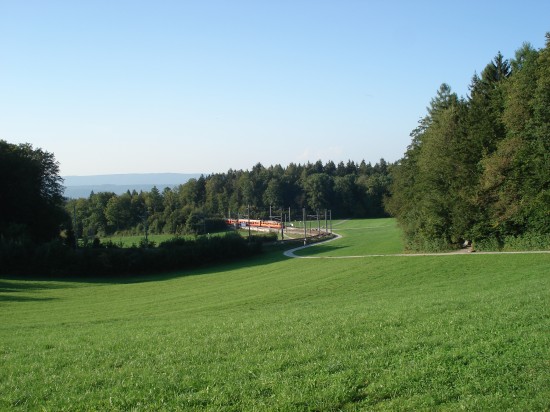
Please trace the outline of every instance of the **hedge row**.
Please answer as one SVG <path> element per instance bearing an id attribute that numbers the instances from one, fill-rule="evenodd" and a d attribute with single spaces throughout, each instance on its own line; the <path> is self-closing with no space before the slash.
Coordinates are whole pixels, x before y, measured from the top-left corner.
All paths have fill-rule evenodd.
<path id="1" fill-rule="evenodd" d="M 89 247 L 75 250 L 58 241 L 51 242 L 35 247 L 12 242 L 0 241 L 0 274 L 54 276 L 82 276 L 108 276 L 157 273 L 176 270 L 182 270 L 204 265 L 249 257 L 261 251 L 261 242 L 257 241 L 250 242 L 235 234 L 229 234 L 221 237 L 202 237 L 194 239 L 177 239 L 161 243 L 157 248 L 142 247 L 122 248 L 111 245 L 107 247 Z"/>

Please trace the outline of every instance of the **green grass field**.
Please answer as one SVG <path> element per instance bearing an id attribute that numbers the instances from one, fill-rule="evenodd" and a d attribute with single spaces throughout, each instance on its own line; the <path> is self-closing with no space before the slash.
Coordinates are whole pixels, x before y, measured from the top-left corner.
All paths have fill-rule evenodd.
<path id="1" fill-rule="evenodd" d="M 186 272 L 139 278 L 132 281 L 56 281 L 0 279 L 0 410 L 136 410 L 256 411 L 415 410 L 550 410 L 550 255 L 467 255 L 411 257 L 376 257 L 356 259 L 289 259 L 277 251 L 243 262 Z M 317 248 L 332 246 L 321 253 L 356 254 L 377 251 L 391 254 L 402 247 L 392 220 L 344 222 L 340 227 L 344 238 Z"/>
<path id="2" fill-rule="evenodd" d="M 310 248 L 304 249 L 296 253 L 298 256 L 321 256 L 325 257 L 360 256 L 371 254 L 390 254 L 403 253 L 403 245 L 400 232 L 395 219 L 386 219 L 351 220 L 343 221 L 336 221 L 333 225 L 333 231 L 343 236 L 342 239 L 332 242 L 319 244 Z"/>
<path id="3" fill-rule="evenodd" d="M 121 245 L 122 247 L 126 247 L 139 246 L 140 242 L 144 241 L 145 237 L 144 235 L 127 235 L 125 236 L 112 236 L 101 238 L 101 242 L 105 243 L 109 241 L 117 245 Z M 150 242 L 154 242 L 158 245 L 160 243 L 174 238 L 176 235 L 168 234 L 155 234 L 151 235 L 148 235 L 148 239 Z"/>
<path id="4" fill-rule="evenodd" d="M 123 235 L 119 236 L 113 236 L 105 237 L 100 239 L 102 243 L 111 242 L 115 244 L 125 248 L 136 247 L 140 245 L 140 242 L 144 241 L 145 237 L 144 235 Z M 180 235 L 180 236 L 173 234 L 148 234 L 148 242 L 154 242 L 154 244 L 158 246 L 161 243 L 178 237 L 186 239 L 194 239 L 197 237 L 194 235 Z M 210 234 L 207 236 L 224 236 L 228 231 L 223 231 Z"/>

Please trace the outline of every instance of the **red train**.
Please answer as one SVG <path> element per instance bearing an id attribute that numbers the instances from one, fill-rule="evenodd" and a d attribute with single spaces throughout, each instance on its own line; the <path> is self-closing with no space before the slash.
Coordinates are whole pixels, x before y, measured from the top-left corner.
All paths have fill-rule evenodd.
<path id="1" fill-rule="evenodd" d="M 248 227 L 249 224 L 251 228 L 252 227 L 262 227 L 276 229 L 281 229 L 281 222 L 271 220 L 245 219 L 226 219 L 226 223 L 230 225 L 238 225 L 241 227 Z"/>

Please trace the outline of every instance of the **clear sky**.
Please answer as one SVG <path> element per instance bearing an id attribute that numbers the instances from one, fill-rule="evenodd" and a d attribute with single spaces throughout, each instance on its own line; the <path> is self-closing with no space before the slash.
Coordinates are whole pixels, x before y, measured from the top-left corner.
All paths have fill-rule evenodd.
<path id="1" fill-rule="evenodd" d="M 490 1 L 283 0 L 109 1 L 0 0 L 0 138 L 12 143 L 28 142 L 55 154 L 63 175 L 166 172 L 201 173 L 225 172 L 229 169 L 249 169 L 258 162 L 267 165 L 324 161 L 395 161 L 401 157 L 410 141 L 409 133 L 415 128 L 441 83 L 446 82 L 460 95 L 466 95 L 472 75 L 482 70 L 499 51 L 509 59 L 524 41 L 542 49 L 545 32 L 550 31 L 550 0 Z"/>

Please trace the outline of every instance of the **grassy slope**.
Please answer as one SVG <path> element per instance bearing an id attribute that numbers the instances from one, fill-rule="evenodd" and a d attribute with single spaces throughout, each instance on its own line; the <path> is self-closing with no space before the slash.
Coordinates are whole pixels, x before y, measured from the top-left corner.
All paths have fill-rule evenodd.
<path id="1" fill-rule="evenodd" d="M 145 235 L 122 235 L 120 236 L 113 236 L 105 237 L 100 239 L 102 243 L 111 242 L 118 246 L 121 246 L 126 248 L 135 247 L 139 246 L 141 242 L 145 240 Z M 148 234 L 148 242 L 154 242 L 158 246 L 160 243 L 168 241 L 176 238 L 180 238 L 193 240 L 197 238 L 195 235 L 186 235 L 164 234 Z M 207 236 L 223 236 L 229 232 L 223 231 L 210 234 Z"/>
<path id="2" fill-rule="evenodd" d="M 550 409 L 550 255 L 467 255 L 443 257 L 385 257 L 344 260 L 285 260 L 278 252 L 244 264 L 235 264 L 196 272 L 199 276 L 151 278 L 132 283 L 57 282 L 0 280 L 0 409 L 136 410 L 266 410 L 409 409 L 540 410 Z M 355 223 L 370 226 L 373 220 Z"/>
<path id="3" fill-rule="evenodd" d="M 145 237 L 144 235 L 129 235 L 125 236 L 111 236 L 102 238 L 101 241 L 105 243 L 110 241 L 117 245 L 121 245 L 125 247 L 139 246 L 140 242 L 144 241 Z M 165 241 L 172 239 L 176 236 L 168 234 L 153 235 L 148 235 L 148 240 L 154 242 L 158 244 Z"/>
<path id="4" fill-rule="evenodd" d="M 333 226 L 333 231 L 343 236 L 342 239 L 334 242 L 323 243 L 310 248 L 304 249 L 295 254 L 302 256 L 334 256 L 338 257 L 343 256 L 358 256 L 370 254 L 389 254 L 402 253 L 404 247 L 401 239 L 401 235 L 395 219 L 382 219 L 352 220 L 335 222 Z"/>

